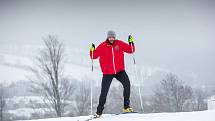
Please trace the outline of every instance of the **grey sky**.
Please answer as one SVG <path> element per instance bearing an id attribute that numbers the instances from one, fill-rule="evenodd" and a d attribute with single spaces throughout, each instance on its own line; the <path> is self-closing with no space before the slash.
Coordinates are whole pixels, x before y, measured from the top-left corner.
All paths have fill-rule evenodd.
<path id="1" fill-rule="evenodd" d="M 215 1 L 213 0 L 158 0 L 117 0 L 76 0 L 78 1 L 70 0 L 67 1 L 61 0 L 56 1 L 52 0 L 0 0 L 0 43 L 4 46 L 11 44 L 41 44 L 41 37 L 50 34 L 57 34 L 70 48 L 75 47 L 79 47 L 88 52 L 89 44 L 93 41 L 97 45 L 105 39 L 107 31 L 111 29 L 115 30 L 118 38 L 127 41 L 128 34 L 132 34 L 134 36 L 137 47 L 136 57 L 140 64 L 147 64 L 166 68 L 176 72 L 184 73 L 189 72 L 193 72 L 199 75 L 201 79 L 215 81 L 215 14 Z"/>

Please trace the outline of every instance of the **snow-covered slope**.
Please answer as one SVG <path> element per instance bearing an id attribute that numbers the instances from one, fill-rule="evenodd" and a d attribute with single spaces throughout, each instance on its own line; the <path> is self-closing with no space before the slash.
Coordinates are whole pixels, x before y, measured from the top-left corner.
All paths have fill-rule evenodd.
<path id="1" fill-rule="evenodd" d="M 0 53 L 0 83 L 4 83 L 9 85 L 14 82 L 20 81 L 21 80 L 28 81 L 28 77 L 32 77 L 31 68 L 35 65 L 33 61 L 35 57 L 33 54 L 30 56 L 25 56 L 12 54 L 4 53 Z M 65 76 L 71 78 L 71 79 L 82 80 L 95 80 L 96 84 L 100 85 L 101 80 L 102 76 L 102 73 L 99 66 L 98 60 L 94 60 L 94 71 L 92 74 L 91 69 L 91 61 L 89 57 L 88 53 L 80 53 L 78 50 L 74 51 L 71 50 L 66 54 L 68 55 L 67 60 L 64 64 L 65 69 L 64 72 Z M 153 67 L 144 65 L 138 65 L 136 69 L 133 64 L 133 60 L 129 57 L 131 55 L 125 55 L 126 70 L 129 76 L 132 85 L 139 85 L 139 81 L 144 87 L 142 87 L 144 92 L 144 94 L 149 95 L 153 93 L 151 89 L 153 88 L 155 84 L 159 83 L 166 74 L 166 73 L 170 72 L 169 70 L 158 67 Z M 183 81 L 191 83 L 192 79 L 189 78 L 189 81 L 184 80 L 184 76 L 180 76 Z M 72 54 L 70 53 L 69 52 L 73 52 Z M 31 54 L 27 54 L 25 55 L 29 55 Z M 194 83 L 197 84 L 197 82 Z"/>
<path id="2" fill-rule="evenodd" d="M 29 58 L 29 57 L 13 55 L 9 54 L 1 54 L 0 52 L 0 79 L 2 83 L 2 81 L 5 83 L 10 84 L 10 83 L 22 80 L 28 80 L 27 77 L 31 76 L 31 69 L 34 65 L 33 59 Z M 100 69 L 97 67 L 95 68 L 93 73 L 91 72 L 91 68 L 90 66 L 70 63 L 65 63 L 65 75 L 72 78 L 79 80 L 86 77 L 86 76 L 91 78 L 95 80 L 101 79 L 101 77 L 97 75 L 101 75 Z M 90 59 L 89 62 L 90 64 Z"/>
<path id="3" fill-rule="evenodd" d="M 32 73 L 31 72 L 32 67 L 35 65 L 33 61 L 35 57 L 30 57 L 17 55 L 11 54 L 6 54 L 0 53 L 0 80 L 5 82 L 6 83 L 10 84 L 10 83 L 22 80 L 28 80 L 27 77 L 30 77 Z M 92 74 L 91 69 L 91 61 L 87 54 L 83 56 L 85 57 L 80 56 L 77 60 L 80 62 L 74 61 L 74 56 L 70 55 L 69 55 L 67 59 L 68 59 L 64 66 L 64 74 L 68 77 L 75 78 L 73 79 L 81 80 L 87 77 L 93 80 L 97 80 L 95 81 L 99 83 L 102 77 L 102 73 L 99 66 L 98 60 L 94 60 L 94 71 Z M 157 76 L 156 74 L 166 73 L 166 70 L 155 67 L 147 67 L 139 66 L 138 69 L 138 76 L 144 76 L 145 80 L 151 77 L 156 77 L 161 78 L 164 74 L 161 76 Z M 126 69 L 128 73 L 131 80 L 135 80 L 134 72 L 135 72 L 133 65 L 129 64 L 127 64 L 128 62 L 126 63 Z M 149 81 L 153 83 L 155 81 Z M 161 79 L 156 79 L 159 80 Z"/>
<path id="4" fill-rule="evenodd" d="M 93 121 L 215 121 L 215 115 L 214 117 L 215 111 L 215 110 L 212 110 L 208 111 L 190 112 L 172 113 L 162 113 L 144 114 L 129 114 L 115 115 L 107 114 L 102 116 L 101 118 L 97 119 L 93 119 Z M 68 117 L 56 118 L 46 119 L 34 120 L 37 121 L 85 121 L 90 118 L 88 117 L 90 116 L 83 116 L 79 117 Z M 32 119 L 31 121 L 33 121 Z"/>
<path id="5" fill-rule="evenodd" d="M 11 84 L 9 83 L 21 80 L 25 80 L 26 79 L 26 75 L 28 75 L 30 74 L 28 68 L 29 66 L 27 65 L 32 65 L 32 61 L 30 59 L 20 56 L 5 54 L 0 54 L 0 79 L 2 82 L 3 80 L 5 84 L 6 83 Z"/>

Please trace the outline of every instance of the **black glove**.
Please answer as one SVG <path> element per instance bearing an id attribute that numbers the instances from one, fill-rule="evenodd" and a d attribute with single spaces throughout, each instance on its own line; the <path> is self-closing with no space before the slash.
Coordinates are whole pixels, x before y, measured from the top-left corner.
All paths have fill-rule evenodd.
<path id="1" fill-rule="evenodd" d="M 128 40 L 129 44 L 133 44 L 134 42 L 133 38 L 130 34 L 128 37 Z"/>
<path id="2" fill-rule="evenodd" d="M 95 44 L 92 43 L 90 47 L 90 51 L 94 51 L 95 49 Z"/>

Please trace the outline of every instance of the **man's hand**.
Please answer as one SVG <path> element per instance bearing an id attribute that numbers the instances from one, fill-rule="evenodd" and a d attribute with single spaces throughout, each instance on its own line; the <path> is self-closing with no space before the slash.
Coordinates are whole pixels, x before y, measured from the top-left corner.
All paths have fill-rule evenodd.
<path id="1" fill-rule="evenodd" d="M 95 44 L 92 43 L 90 46 L 90 51 L 92 51 L 92 53 L 95 49 Z"/>
<path id="2" fill-rule="evenodd" d="M 128 37 L 128 40 L 129 44 L 133 44 L 134 42 L 133 38 L 130 34 Z"/>

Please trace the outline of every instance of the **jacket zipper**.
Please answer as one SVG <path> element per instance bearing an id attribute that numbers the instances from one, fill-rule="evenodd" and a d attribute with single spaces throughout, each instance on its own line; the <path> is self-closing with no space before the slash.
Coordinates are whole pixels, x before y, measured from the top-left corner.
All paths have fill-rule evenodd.
<path id="1" fill-rule="evenodd" d="M 113 60 L 115 60 L 113 47 L 112 45 L 112 50 L 113 62 L 114 74 L 116 74 L 115 61 Z"/>

